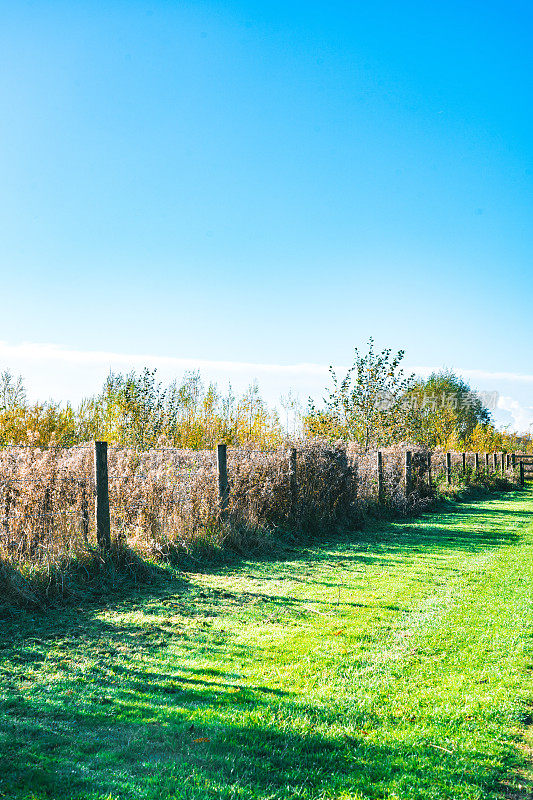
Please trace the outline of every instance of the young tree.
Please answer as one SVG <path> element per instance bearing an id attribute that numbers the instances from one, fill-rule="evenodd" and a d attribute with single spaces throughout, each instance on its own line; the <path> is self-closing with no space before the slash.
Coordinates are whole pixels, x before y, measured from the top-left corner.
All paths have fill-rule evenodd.
<path id="1" fill-rule="evenodd" d="M 164 413 L 165 391 L 156 379 L 156 370 L 145 369 L 138 374 L 133 371 L 126 375 L 118 373 L 110 373 L 100 394 L 82 402 L 78 411 L 79 433 L 82 440 L 97 438 L 101 438 L 124 445 L 145 449 L 155 445 L 162 430 L 165 419 Z"/>
<path id="2" fill-rule="evenodd" d="M 25 405 L 26 401 L 26 393 L 22 377 L 15 378 L 9 370 L 4 370 L 0 375 L 0 411 L 14 410 L 15 408 L 19 408 Z"/>
<path id="3" fill-rule="evenodd" d="M 308 435 L 325 437 L 331 440 L 342 439 L 358 442 L 366 451 L 372 446 L 389 444 L 401 438 L 405 420 L 405 410 L 402 401 L 414 381 L 414 375 L 406 376 L 400 366 L 405 354 L 402 349 L 394 355 L 389 347 L 378 353 L 374 352 L 374 339 L 369 338 L 367 354 L 362 354 L 355 347 L 354 362 L 342 380 L 338 378 L 332 366 L 330 370 L 333 386 L 324 402 L 323 408 L 318 410 L 310 399 L 305 428 Z"/>

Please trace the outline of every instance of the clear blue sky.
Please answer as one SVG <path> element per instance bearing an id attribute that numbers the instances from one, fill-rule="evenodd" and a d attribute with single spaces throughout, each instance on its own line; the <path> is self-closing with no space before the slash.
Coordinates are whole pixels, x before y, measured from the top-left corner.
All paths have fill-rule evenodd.
<path id="1" fill-rule="evenodd" d="M 70 349 L 279 364 L 349 362 L 352 349 L 374 335 L 378 344 L 406 348 L 411 364 L 531 374 L 533 211 L 533 8 L 529 2 L 232 2 L 19 2 L 0 2 L 0 175 L 0 257 L 3 295 L 0 339 L 12 345 L 49 342 Z M 531 405 L 532 384 L 522 384 L 520 402 Z"/>

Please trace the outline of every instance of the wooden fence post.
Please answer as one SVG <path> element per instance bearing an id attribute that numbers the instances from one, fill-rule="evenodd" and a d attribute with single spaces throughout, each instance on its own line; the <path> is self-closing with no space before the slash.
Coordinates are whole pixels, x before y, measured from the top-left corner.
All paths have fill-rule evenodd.
<path id="1" fill-rule="evenodd" d="M 493 453 L 493 462 L 494 472 L 496 473 L 498 470 L 498 457 L 497 453 Z"/>
<path id="2" fill-rule="evenodd" d="M 451 485 L 452 481 L 451 468 L 451 452 L 447 452 L 446 455 L 446 475 L 447 485 Z"/>
<path id="3" fill-rule="evenodd" d="M 405 491 L 407 496 L 411 490 L 412 478 L 412 455 L 411 451 L 405 451 Z"/>
<path id="4" fill-rule="evenodd" d="M 382 503 L 384 498 L 384 491 L 383 468 L 383 462 L 382 453 L 379 449 L 377 452 L 377 471 L 378 493 L 378 503 Z"/>
<path id="5" fill-rule="evenodd" d="M 480 453 L 476 452 L 474 454 L 474 464 L 475 474 L 479 474 L 480 469 L 479 454 Z"/>
<path id="6" fill-rule="evenodd" d="M 501 467 L 502 477 L 505 473 L 505 452 L 502 452 L 501 455 Z"/>
<path id="7" fill-rule="evenodd" d="M 296 448 L 291 448 L 289 454 L 289 465 L 290 487 L 290 512 L 291 516 L 295 514 L 297 503 L 297 477 L 296 473 L 297 463 L 297 452 Z"/>
<path id="8" fill-rule="evenodd" d="M 431 457 L 431 453 L 427 453 L 427 464 L 428 482 L 428 486 L 431 493 L 432 487 L 432 470 Z"/>
<path id="9" fill-rule="evenodd" d="M 462 473 L 464 477 L 466 473 L 466 454 L 464 451 L 462 454 Z"/>
<path id="10" fill-rule="evenodd" d="M 43 511 L 44 529 L 47 536 L 52 531 L 53 524 L 53 511 L 52 507 L 50 487 L 47 486 L 44 493 Z"/>
<path id="11" fill-rule="evenodd" d="M 519 466 L 519 485 L 524 488 L 525 483 L 524 466 L 524 462 L 520 459 Z"/>
<path id="12" fill-rule="evenodd" d="M 8 546 L 10 545 L 9 538 L 9 529 L 10 531 L 9 521 L 11 498 L 10 484 L 8 483 L 5 496 L 3 524 L 4 532 L 8 540 Z"/>
<path id="13" fill-rule="evenodd" d="M 85 485 L 86 484 L 80 483 L 80 487 L 82 492 L 81 507 L 81 533 L 85 541 L 89 540 L 88 539 L 89 531 L 89 510 L 87 497 L 87 493 Z"/>
<path id="14" fill-rule="evenodd" d="M 511 460 L 512 468 L 515 469 L 516 465 L 516 454 L 514 451 L 511 455 Z"/>
<path id="15" fill-rule="evenodd" d="M 103 441 L 95 441 L 95 448 L 94 453 L 96 493 L 95 513 L 96 535 L 98 546 L 104 550 L 108 551 L 111 546 L 109 496 L 108 481 L 107 442 Z"/>
<path id="16" fill-rule="evenodd" d="M 488 476 L 490 469 L 490 463 L 489 454 L 487 451 L 485 454 L 485 469 Z"/>
<path id="17" fill-rule="evenodd" d="M 221 519 L 227 519 L 229 504 L 229 488 L 227 472 L 227 448 L 226 444 L 217 444 L 217 467 L 219 494 L 219 506 Z"/>

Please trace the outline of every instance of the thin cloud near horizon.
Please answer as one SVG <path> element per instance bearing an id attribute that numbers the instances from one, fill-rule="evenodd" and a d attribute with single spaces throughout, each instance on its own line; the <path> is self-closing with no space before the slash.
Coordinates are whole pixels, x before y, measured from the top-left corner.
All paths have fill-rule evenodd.
<path id="1" fill-rule="evenodd" d="M 214 369 L 218 371 L 243 373 L 253 371 L 268 373 L 292 373 L 316 375 L 327 374 L 330 365 L 307 362 L 292 364 L 277 364 L 239 361 L 198 359 L 156 355 L 119 353 L 108 351 L 68 349 L 57 344 L 28 342 L 13 345 L 0 340 L 0 360 L 5 358 L 10 360 L 16 358 L 28 361 L 41 361 L 45 360 L 82 365 L 121 365 L 157 366 L 167 368 L 175 367 L 183 370 L 198 369 Z M 533 374 L 528 374 L 500 371 L 491 371 L 468 368 L 450 367 L 455 371 L 464 376 L 486 380 L 503 380 L 533 383 Z M 408 370 L 424 376 L 445 367 L 414 366 L 408 366 Z M 337 365 L 335 369 L 348 369 L 342 365 Z"/>

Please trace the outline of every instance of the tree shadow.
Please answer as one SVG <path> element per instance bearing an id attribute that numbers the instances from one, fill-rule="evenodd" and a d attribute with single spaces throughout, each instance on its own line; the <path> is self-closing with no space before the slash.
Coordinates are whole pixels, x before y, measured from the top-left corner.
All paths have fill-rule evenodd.
<path id="1" fill-rule="evenodd" d="M 39 702 L 29 697 L 15 698 L 0 720 L 0 738 L 11 741 L 0 753 L 0 789 L 8 798 L 29 797 L 71 800 L 90 797 L 137 798 L 266 798 L 312 798 L 354 796 L 369 798 L 394 796 L 454 798 L 476 796 L 495 785 L 500 775 L 480 750 L 463 745 L 456 753 L 439 746 L 439 727 L 452 723 L 441 716 L 425 719 L 418 729 L 408 735 L 400 720 L 396 728 L 378 714 L 366 718 L 365 728 L 345 733 L 327 726 L 339 722 L 339 712 L 322 708 L 261 687 L 216 684 L 190 674 L 171 686 L 162 674 L 140 676 L 132 669 L 122 680 L 128 682 L 111 696 L 96 692 L 79 703 L 64 694 Z M 26 756 L 23 764 L 17 757 L 22 748 Z M 18 722 L 13 736 L 12 719 Z"/>

